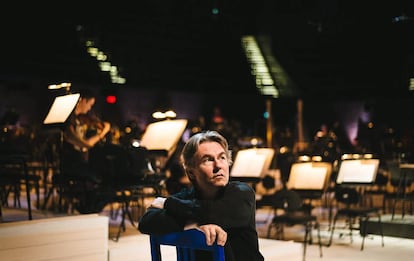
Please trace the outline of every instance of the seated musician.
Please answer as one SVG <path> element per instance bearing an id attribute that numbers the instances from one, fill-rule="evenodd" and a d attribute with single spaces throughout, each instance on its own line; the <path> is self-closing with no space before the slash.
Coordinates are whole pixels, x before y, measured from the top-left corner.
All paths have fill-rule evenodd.
<path id="1" fill-rule="evenodd" d="M 75 206 L 80 213 L 90 213 L 99 212 L 105 205 L 107 201 L 106 191 L 101 186 L 101 180 L 98 174 L 93 172 L 88 164 L 88 156 L 89 150 L 95 146 L 98 142 L 102 141 L 110 130 L 110 123 L 96 118 L 89 117 L 88 114 L 95 103 L 95 95 L 89 90 L 81 90 L 79 100 L 74 110 L 67 120 L 64 130 L 61 163 L 63 177 L 66 184 L 70 184 L 69 191 L 71 195 L 77 202 Z M 95 129 L 95 133 L 90 134 L 90 129 Z"/>

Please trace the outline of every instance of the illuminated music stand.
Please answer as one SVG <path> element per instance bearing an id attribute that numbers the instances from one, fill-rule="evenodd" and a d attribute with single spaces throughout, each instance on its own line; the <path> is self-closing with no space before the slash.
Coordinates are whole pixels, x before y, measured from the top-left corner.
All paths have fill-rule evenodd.
<path id="1" fill-rule="evenodd" d="M 67 120 L 70 115 L 73 111 L 80 97 L 79 93 L 74 94 L 70 94 L 56 97 L 46 117 L 42 123 L 49 126 L 59 127 L 60 141 L 60 148 L 62 148 L 63 142 L 63 133 L 62 126 Z"/>
<path id="2" fill-rule="evenodd" d="M 343 160 L 340 165 L 336 182 L 337 185 L 342 185 L 346 187 L 357 187 L 354 189 L 349 190 L 358 192 L 357 196 L 352 196 L 352 193 L 346 192 L 341 193 L 341 189 L 334 192 L 339 194 L 334 195 L 338 202 L 341 202 L 346 205 L 344 208 L 338 208 L 334 218 L 330 239 L 328 246 L 331 244 L 332 238 L 335 228 L 335 224 L 338 216 L 345 216 L 349 219 L 351 216 L 359 219 L 359 225 L 360 233 L 363 238 L 361 250 L 363 250 L 365 237 L 368 234 L 367 229 L 368 224 L 367 223 L 372 214 L 378 218 L 378 223 L 381 235 L 383 236 L 380 210 L 374 207 L 366 207 L 362 204 L 355 207 L 353 199 L 359 203 L 363 203 L 361 200 L 364 193 L 365 186 L 372 185 L 375 181 L 380 162 L 379 159 L 352 159 L 348 160 Z M 352 224 L 348 224 L 350 231 L 351 236 L 352 234 Z M 384 245 L 383 240 L 381 245 Z"/>
<path id="3" fill-rule="evenodd" d="M 75 94 L 72 94 L 61 96 L 56 97 L 46 117 L 43 122 L 45 124 L 55 124 L 64 123 L 72 112 L 76 105 L 80 97 L 79 93 Z"/>
<path id="4" fill-rule="evenodd" d="M 57 96 L 52 104 L 46 117 L 42 123 L 48 126 L 58 127 L 59 130 L 60 140 L 59 144 L 60 152 L 58 157 L 62 157 L 61 153 L 63 145 L 63 131 L 62 126 L 67 120 L 73 111 L 80 98 L 79 92 L 74 94 L 69 94 L 61 96 Z M 50 195 L 50 191 L 47 197 L 45 198 L 44 207 L 46 207 L 47 201 Z M 60 158 L 59 163 L 59 170 L 62 174 L 61 163 L 62 159 Z M 59 208 L 61 208 L 61 202 L 59 199 Z M 46 187 L 46 181 L 45 184 Z"/>
<path id="5" fill-rule="evenodd" d="M 341 162 L 336 181 L 336 185 L 351 186 L 357 187 L 361 189 L 361 196 L 364 192 L 364 187 L 368 185 L 372 185 L 375 181 L 379 165 L 379 159 L 353 159 L 349 160 L 344 160 Z"/>
<path id="6" fill-rule="evenodd" d="M 355 160 L 346 160 L 342 161 L 339 170 L 338 175 L 336 181 L 337 184 L 352 185 L 372 185 L 375 181 L 379 165 L 379 159 L 357 159 Z"/>
<path id="7" fill-rule="evenodd" d="M 168 120 L 152 123 L 148 125 L 142 137 L 141 142 L 141 146 L 145 147 L 151 153 L 161 155 L 161 157 L 157 157 L 159 162 L 157 163 L 158 167 L 163 168 L 167 160 L 168 160 L 175 150 L 179 141 L 183 134 L 187 125 L 187 119 L 176 119 L 174 120 Z"/>
<path id="8" fill-rule="evenodd" d="M 269 170 L 274 154 L 274 149 L 270 148 L 252 148 L 238 151 L 238 152 L 234 161 L 232 167 L 230 171 L 230 177 L 234 180 L 239 180 L 249 182 L 258 183 L 266 174 Z"/>
<path id="9" fill-rule="evenodd" d="M 301 162 L 292 164 L 290 172 L 289 178 L 286 184 L 287 188 L 293 190 L 297 191 L 303 198 L 313 199 L 320 198 L 327 189 L 329 185 L 330 177 L 332 170 L 332 164 L 328 162 Z"/>
<path id="10" fill-rule="evenodd" d="M 155 167 L 155 170 L 149 181 L 144 185 L 137 188 L 137 193 L 141 199 L 142 203 L 144 203 L 144 198 L 148 196 L 154 197 L 154 194 L 148 193 L 143 190 L 145 188 L 151 188 L 155 191 L 155 195 L 161 194 L 159 186 L 160 182 L 159 178 L 163 176 L 160 170 L 165 168 L 166 163 L 176 149 L 177 145 L 185 130 L 188 121 L 184 119 L 176 119 L 174 120 L 166 120 L 149 124 L 146 128 L 139 145 L 145 148 L 151 162 L 151 167 Z"/>

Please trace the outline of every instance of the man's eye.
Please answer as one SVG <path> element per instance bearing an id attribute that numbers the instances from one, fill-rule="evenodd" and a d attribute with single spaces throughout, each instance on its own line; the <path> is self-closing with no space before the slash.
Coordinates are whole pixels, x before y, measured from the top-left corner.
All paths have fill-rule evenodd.
<path id="1" fill-rule="evenodd" d="M 213 158 L 203 158 L 201 161 L 201 163 L 207 165 L 207 164 L 211 164 L 214 160 Z"/>
<path id="2" fill-rule="evenodd" d="M 209 162 L 214 160 L 211 158 L 205 158 L 201 161 L 204 163 L 205 162 Z"/>

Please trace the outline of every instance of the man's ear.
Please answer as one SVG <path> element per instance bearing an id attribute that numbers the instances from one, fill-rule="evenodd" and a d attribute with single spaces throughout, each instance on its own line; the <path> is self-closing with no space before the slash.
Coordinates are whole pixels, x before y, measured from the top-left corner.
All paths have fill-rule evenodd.
<path id="1" fill-rule="evenodd" d="M 188 177 L 190 180 L 191 182 L 194 178 L 194 174 L 192 170 L 188 169 L 186 172 Z"/>

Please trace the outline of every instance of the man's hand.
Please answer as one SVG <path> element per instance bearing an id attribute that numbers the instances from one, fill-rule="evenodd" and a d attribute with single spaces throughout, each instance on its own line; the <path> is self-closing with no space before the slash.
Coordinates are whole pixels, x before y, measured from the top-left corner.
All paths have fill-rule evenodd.
<path id="1" fill-rule="evenodd" d="M 227 240 L 227 232 L 223 230 L 220 226 L 213 224 L 206 224 L 208 225 L 203 225 L 198 227 L 197 229 L 198 229 L 204 233 L 206 237 L 206 241 L 207 245 L 212 245 L 216 240 L 218 245 L 224 246 Z"/>
<path id="2" fill-rule="evenodd" d="M 164 205 L 166 198 L 162 197 L 156 197 L 151 204 L 151 208 L 152 207 L 163 209 L 164 207 Z"/>

